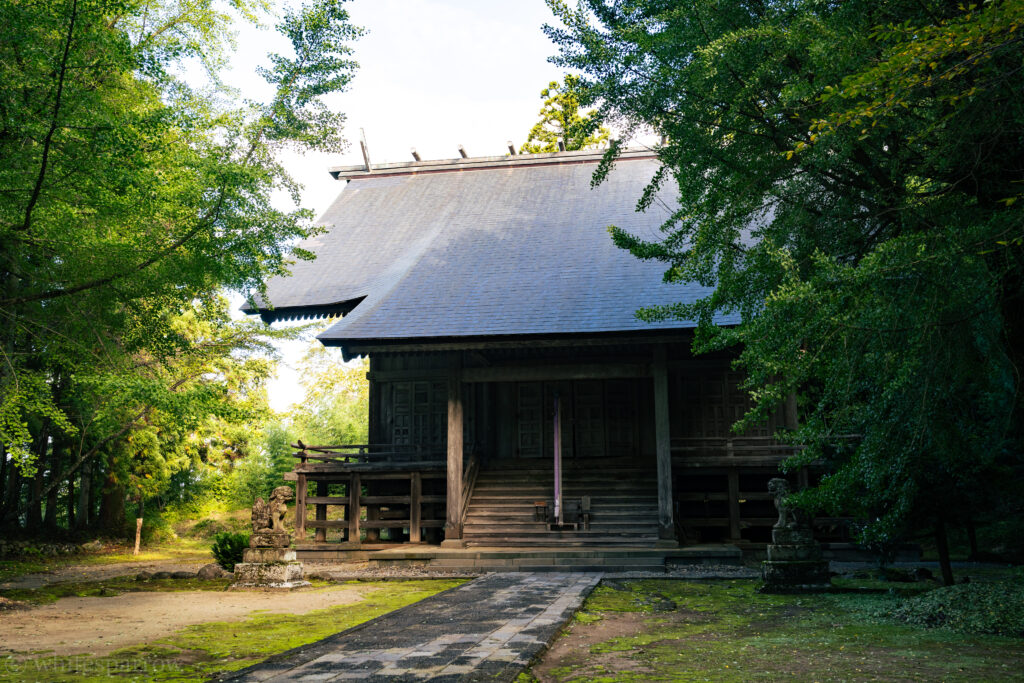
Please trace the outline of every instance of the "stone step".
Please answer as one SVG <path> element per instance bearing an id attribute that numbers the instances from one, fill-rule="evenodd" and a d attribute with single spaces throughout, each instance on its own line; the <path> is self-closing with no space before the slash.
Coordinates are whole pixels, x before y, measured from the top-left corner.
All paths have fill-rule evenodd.
<path id="1" fill-rule="evenodd" d="M 641 546 L 645 545 L 652 546 L 658 540 L 656 536 L 622 538 L 602 536 L 596 538 L 540 537 L 527 538 L 502 535 L 496 538 L 486 537 L 464 537 L 467 547 L 492 547 L 498 545 L 522 545 L 537 548 L 557 548 L 620 547 Z"/>
<path id="2" fill-rule="evenodd" d="M 484 569 L 508 571 L 661 571 L 665 570 L 664 558 L 604 558 L 592 558 L 500 559 L 435 559 L 430 561 L 429 566 L 433 568 L 477 570 Z"/>
<path id="3" fill-rule="evenodd" d="M 469 503 L 469 514 L 487 515 L 491 514 L 502 515 L 523 515 L 530 516 L 534 515 L 535 506 L 531 503 L 508 503 L 502 506 L 484 505 L 477 503 Z M 625 515 L 657 511 L 657 503 L 653 502 L 648 504 L 638 505 L 631 503 L 603 503 L 596 509 L 591 501 L 591 511 L 595 512 L 600 509 L 601 514 L 606 516 Z"/>
<path id="4" fill-rule="evenodd" d="M 517 520 L 489 522 L 473 521 L 467 520 L 463 527 L 467 532 L 480 533 L 498 533 L 505 531 L 512 533 L 524 532 L 529 533 L 544 531 L 549 531 L 547 522 L 538 522 L 532 521 L 526 522 Z M 657 531 L 657 523 L 645 524 L 634 522 L 611 523 L 605 522 L 600 524 L 591 521 L 589 533 L 648 533 L 652 530 Z"/>

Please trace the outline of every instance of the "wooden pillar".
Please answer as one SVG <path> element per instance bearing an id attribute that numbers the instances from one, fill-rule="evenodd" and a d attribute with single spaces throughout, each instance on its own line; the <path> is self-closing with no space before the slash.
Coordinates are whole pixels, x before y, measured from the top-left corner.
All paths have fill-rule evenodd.
<path id="1" fill-rule="evenodd" d="M 667 354 L 665 345 L 657 345 L 654 354 L 653 372 L 658 495 L 659 545 L 676 545 L 673 511 L 672 477 L 671 445 L 667 359 Z"/>
<path id="2" fill-rule="evenodd" d="M 741 541 L 741 524 L 740 497 L 739 476 L 737 468 L 730 468 L 728 472 L 728 498 L 729 520 L 729 536 L 731 541 Z"/>
<path id="3" fill-rule="evenodd" d="M 361 481 L 359 473 L 353 473 L 350 478 L 348 494 L 347 518 L 348 524 L 348 542 L 358 545 L 361 541 L 360 536 L 360 523 L 361 505 L 360 501 L 361 491 Z"/>
<path id="4" fill-rule="evenodd" d="M 463 468 L 463 408 L 461 374 L 459 368 L 453 368 L 448 379 L 447 475 L 447 507 L 444 547 L 465 547 L 462 538 L 462 490 Z"/>
<path id="5" fill-rule="evenodd" d="M 327 521 L 327 505 L 322 503 L 317 503 L 315 507 L 315 517 L 317 521 Z M 329 494 L 329 484 L 325 481 L 316 481 L 316 495 L 319 497 L 327 497 Z M 327 531 L 325 527 L 317 527 L 315 531 L 315 542 L 319 543 L 326 542 L 327 538 Z"/>
<path id="6" fill-rule="evenodd" d="M 295 509 L 296 519 L 295 523 L 296 531 L 296 538 L 302 540 L 306 538 L 305 522 L 306 520 L 306 507 L 307 483 L 305 474 L 298 474 L 296 486 L 296 504 Z"/>
<path id="7" fill-rule="evenodd" d="M 421 475 L 418 471 L 411 474 L 410 487 L 410 515 L 409 538 L 409 543 L 421 543 L 421 504 L 422 482 Z"/>
<path id="8" fill-rule="evenodd" d="M 380 521 L 380 504 L 366 504 L 366 513 L 367 521 Z M 368 527 L 365 531 L 365 539 L 368 543 L 379 542 L 380 538 L 380 528 Z M 375 495 L 372 490 L 368 488 L 368 495 Z M 392 536 L 392 541 L 395 539 Z"/>

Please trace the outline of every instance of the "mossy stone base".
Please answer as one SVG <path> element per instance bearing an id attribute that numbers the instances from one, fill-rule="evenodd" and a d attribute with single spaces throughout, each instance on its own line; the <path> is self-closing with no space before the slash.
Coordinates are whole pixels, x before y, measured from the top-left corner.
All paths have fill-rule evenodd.
<path id="1" fill-rule="evenodd" d="M 251 534 L 249 544 L 250 548 L 287 548 L 290 544 L 291 540 L 290 535 L 286 532 L 260 531 Z"/>
<path id="2" fill-rule="evenodd" d="M 775 562 L 805 562 L 818 561 L 822 560 L 822 551 L 820 545 L 816 544 L 785 545 L 775 544 L 767 546 L 767 560 Z"/>
<path id="3" fill-rule="evenodd" d="M 243 559 L 244 563 L 269 563 L 296 562 L 296 551 L 285 548 L 248 548 L 243 551 Z"/>
<path id="4" fill-rule="evenodd" d="M 772 540 L 773 544 L 782 545 L 818 545 L 814 539 L 812 530 L 805 528 L 772 528 Z"/>
<path id="5" fill-rule="evenodd" d="M 303 580 L 303 566 L 301 562 L 292 561 L 288 562 L 253 562 L 236 564 L 234 573 L 237 581 L 230 588 L 287 589 L 310 585 L 308 581 Z"/>
<path id="6" fill-rule="evenodd" d="M 828 561 L 812 560 L 801 561 L 797 560 L 779 561 L 769 560 L 762 563 L 763 578 L 765 583 L 759 590 L 763 593 L 787 593 L 820 592 L 831 590 Z"/>

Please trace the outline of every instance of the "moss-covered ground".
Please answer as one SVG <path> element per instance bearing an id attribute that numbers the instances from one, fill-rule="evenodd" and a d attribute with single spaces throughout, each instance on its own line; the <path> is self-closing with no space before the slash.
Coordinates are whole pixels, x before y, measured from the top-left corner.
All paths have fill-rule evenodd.
<path id="1" fill-rule="evenodd" d="M 629 681 L 764 681 L 787 680 L 820 681 L 974 681 L 1021 680 L 1021 664 L 1024 660 L 1024 640 L 997 636 L 969 636 L 942 629 L 930 629 L 898 623 L 882 616 L 900 597 L 886 593 L 846 593 L 806 596 L 758 594 L 758 582 L 746 580 L 699 582 L 672 580 L 606 581 L 595 590 L 561 637 L 521 681 L 596 682 Z"/>
<path id="2" fill-rule="evenodd" d="M 172 543 L 165 543 L 144 548 L 139 555 L 133 555 L 133 548 L 126 544 L 109 544 L 94 552 L 85 552 L 49 558 L 24 557 L 0 559 L 0 581 L 7 581 L 26 574 L 52 571 L 71 566 L 82 566 L 163 562 L 173 562 L 190 563 L 214 561 L 207 541 L 192 539 L 177 539 Z"/>
<path id="3" fill-rule="evenodd" d="M 243 621 L 207 623 L 186 628 L 166 638 L 120 650 L 105 656 L 58 656 L 43 652 L 4 657 L 0 657 L 0 683 L 31 680 L 36 681 L 79 683 L 114 680 L 135 681 L 203 681 L 218 673 L 237 670 L 258 662 L 273 654 L 316 641 L 437 593 L 461 584 L 460 580 L 419 580 L 360 585 L 373 587 L 361 602 L 314 611 L 301 615 L 273 614 L 256 614 Z M 182 586 L 189 581 L 169 581 L 168 586 Z M 154 588 L 160 583 L 144 582 Z"/>
<path id="4" fill-rule="evenodd" d="M 64 582 L 51 584 L 31 589 L 16 589 L 0 591 L 0 596 L 25 604 L 47 604 L 66 597 L 108 597 L 127 592 L 149 592 L 224 590 L 231 582 L 230 578 L 206 580 L 197 578 L 185 579 L 153 579 L 139 582 L 132 576 L 125 576 L 98 581 Z"/>

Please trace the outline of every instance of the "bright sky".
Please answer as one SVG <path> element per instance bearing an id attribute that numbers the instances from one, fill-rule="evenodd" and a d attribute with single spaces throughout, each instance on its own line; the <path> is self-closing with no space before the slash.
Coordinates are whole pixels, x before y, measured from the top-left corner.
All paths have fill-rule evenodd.
<path id="1" fill-rule="evenodd" d="M 360 67 L 348 92 L 328 100 L 329 106 L 346 114 L 350 148 L 341 156 L 312 155 L 287 157 L 283 160 L 295 178 L 304 185 L 303 205 L 321 214 L 342 188 L 326 172 L 328 166 L 363 163 L 358 144 L 360 129 L 364 129 L 373 163 L 413 160 L 409 148 L 415 147 L 423 159 L 457 158 L 460 143 L 471 156 L 504 155 L 508 139 L 521 146 L 541 107 L 539 93 L 551 80 L 560 80 L 562 72 L 546 60 L 556 51 L 540 29 L 552 17 L 543 0 L 356 0 L 348 5 L 353 23 L 367 29 L 367 35 L 353 45 Z M 250 97 L 267 91 L 256 70 L 270 51 L 287 52 L 287 45 L 271 30 L 246 29 L 240 32 L 238 53 L 228 82 Z M 302 398 L 294 368 L 306 344 L 296 343 L 283 347 L 284 364 L 269 390 L 273 408 L 283 410 Z"/>

